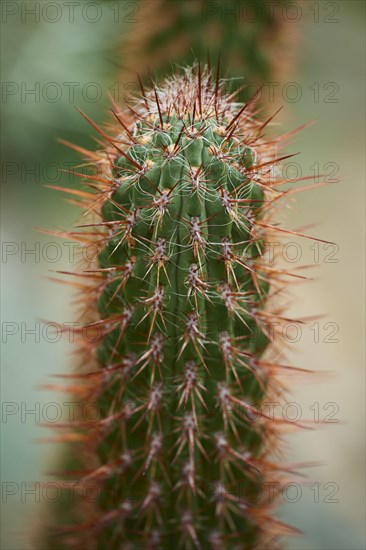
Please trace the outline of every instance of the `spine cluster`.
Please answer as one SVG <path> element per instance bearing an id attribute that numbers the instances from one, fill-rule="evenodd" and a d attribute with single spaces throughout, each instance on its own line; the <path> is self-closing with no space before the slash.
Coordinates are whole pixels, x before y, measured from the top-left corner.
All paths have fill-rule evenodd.
<path id="1" fill-rule="evenodd" d="M 95 126 L 104 141 L 103 150 L 84 153 L 98 169 L 87 180 L 90 190 L 79 192 L 79 198 L 89 218 L 72 238 L 98 246 L 94 264 L 79 274 L 78 285 L 86 302 L 87 329 L 95 334 L 93 341 L 80 338 L 80 372 L 74 376 L 73 389 L 84 402 L 92 402 L 100 413 L 95 421 L 80 420 L 73 425 L 73 451 L 83 468 L 77 483 L 80 489 L 90 483 L 99 484 L 99 497 L 92 505 L 85 497 L 89 492 L 81 490 L 77 522 L 61 529 L 66 541 L 78 548 L 113 549 L 248 549 L 270 547 L 290 529 L 271 517 L 274 499 L 290 468 L 274 462 L 280 425 L 261 410 L 261 404 L 283 390 L 276 376 L 286 367 L 262 356 L 274 334 L 270 328 L 282 323 L 281 311 L 269 307 L 272 295 L 280 293 L 286 274 L 265 263 L 265 253 L 269 235 L 278 237 L 282 229 L 273 222 L 275 208 L 282 195 L 274 168 L 279 162 L 279 138 L 265 137 L 266 122 L 257 121 L 254 101 L 239 105 L 232 95 L 226 95 L 219 77 L 197 65 L 147 91 L 143 89 L 139 100 L 122 111 L 114 105 L 114 123 L 104 131 Z"/>

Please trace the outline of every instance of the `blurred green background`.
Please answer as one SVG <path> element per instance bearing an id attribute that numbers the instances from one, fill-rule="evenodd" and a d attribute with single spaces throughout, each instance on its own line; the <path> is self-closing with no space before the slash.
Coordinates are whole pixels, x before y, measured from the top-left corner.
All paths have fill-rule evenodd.
<path id="1" fill-rule="evenodd" d="M 43 495 L 27 493 L 33 482 L 48 478 L 45 473 L 57 451 L 57 446 L 34 441 L 47 435 L 40 427 L 43 407 L 51 402 L 63 402 L 65 397 L 40 389 L 49 374 L 60 373 L 72 365 L 72 345 L 43 334 L 40 319 L 68 322 L 74 319 L 70 288 L 47 280 L 51 270 L 73 269 L 65 242 L 34 231 L 34 227 L 69 228 L 78 216 L 77 208 L 65 202 L 60 194 L 44 187 L 45 183 L 78 187 L 79 183 L 56 171 L 79 162 L 78 155 L 55 141 L 59 137 L 83 146 L 94 147 L 91 129 L 75 109 L 76 104 L 99 123 L 107 119 L 108 91 L 116 95 L 119 67 L 126 62 L 120 39 L 134 22 L 123 21 L 134 13 L 134 2 L 119 3 L 123 10 L 115 23 L 115 2 L 98 2 L 102 16 L 91 2 L 82 3 L 75 10 L 73 23 L 63 2 L 52 2 L 43 16 L 42 9 L 47 2 L 4 2 L 2 10 L 2 107 L 3 111 L 2 218 L 2 353 L 1 386 L 3 406 L 2 423 L 2 549 L 31 549 L 28 533 L 43 521 L 44 508 Z M 310 480 L 295 488 L 299 496 L 289 489 L 280 512 L 282 517 L 305 533 L 303 537 L 289 539 L 286 546 L 292 550 L 364 549 L 365 545 L 363 524 L 365 497 L 364 468 L 365 379 L 364 366 L 364 206 L 365 144 L 364 103 L 365 69 L 364 40 L 365 6 L 364 1 L 305 2 L 301 19 L 296 25 L 302 36 L 292 77 L 293 88 L 276 87 L 276 102 L 285 106 L 278 118 L 283 131 L 289 130 L 316 118 L 316 124 L 298 134 L 290 150 L 301 151 L 293 168 L 304 174 L 336 170 L 342 181 L 296 196 L 296 204 L 282 215 L 287 228 L 308 227 L 307 233 L 337 243 L 339 249 L 311 248 L 312 242 L 291 238 L 300 245 L 303 264 L 314 264 L 314 254 L 319 253 L 317 269 L 310 270 L 314 281 L 292 287 L 290 314 L 296 316 L 323 315 L 313 329 L 304 329 L 298 343 L 289 345 L 289 362 L 304 368 L 332 371 L 333 375 L 310 380 L 295 378 L 289 400 L 301 407 L 302 417 L 311 419 L 318 409 L 320 421 L 333 411 L 337 424 L 316 425 L 317 430 L 301 431 L 287 438 L 290 461 L 322 461 L 322 465 L 306 470 Z M 22 12 L 22 4 L 40 10 L 39 17 Z M 129 91 L 129 81 L 119 82 L 120 99 Z M 54 3 L 62 7 L 62 16 L 58 19 Z M 80 8 L 88 3 L 89 7 L 84 18 Z M 47 408 L 50 417 L 58 409 Z M 334 17 L 326 18 L 335 8 Z"/>

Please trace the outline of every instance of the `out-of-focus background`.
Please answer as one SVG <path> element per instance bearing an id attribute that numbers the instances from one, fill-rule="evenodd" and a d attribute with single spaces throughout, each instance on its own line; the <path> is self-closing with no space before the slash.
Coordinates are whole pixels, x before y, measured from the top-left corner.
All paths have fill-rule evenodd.
<path id="1" fill-rule="evenodd" d="M 129 92 L 129 80 L 118 81 L 121 67 L 127 61 L 121 48 L 121 37 L 135 25 L 140 13 L 137 2 L 101 2 L 69 3 L 61 2 L 2 2 L 2 105 L 3 113 L 2 218 L 2 354 L 1 377 L 2 407 L 2 550 L 32 548 L 27 533 L 41 520 L 46 502 L 58 497 L 40 486 L 58 450 L 57 446 L 36 441 L 47 437 L 40 425 L 58 419 L 63 396 L 40 388 L 50 374 L 65 372 L 72 364 L 72 346 L 42 324 L 42 319 L 68 323 L 74 319 L 70 288 L 47 280 L 54 270 L 73 270 L 75 262 L 68 241 L 36 232 L 35 227 L 70 228 L 79 215 L 76 207 L 65 202 L 60 194 L 43 186 L 47 183 L 77 188 L 80 182 L 59 171 L 79 162 L 78 155 L 57 142 L 58 137 L 88 147 L 94 147 L 93 132 L 74 107 L 79 106 L 98 123 L 107 119 L 108 92 L 120 99 Z M 296 204 L 282 216 L 288 228 L 305 228 L 305 232 L 337 244 L 328 246 L 292 237 L 281 250 L 284 265 L 317 264 L 309 273 L 314 281 L 292 287 L 292 302 L 288 312 L 296 317 L 319 315 L 298 333 L 287 334 L 289 363 L 319 371 L 331 371 L 332 375 L 295 379 L 286 409 L 279 409 L 280 414 L 315 420 L 315 430 L 301 430 L 287 438 L 289 459 L 295 462 L 320 461 L 320 465 L 304 470 L 309 479 L 288 487 L 282 498 L 281 517 L 305 533 L 302 537 L 287 539 L 287 548 L 292 550 L 365 549 L 363 521 L 365 500 L 364 466 L 365 380 L 364 366 L 365 136 L 364 110 L 365 62 L 365 4 L 361 1 L 312 2 L 304 0 L 300 19 L 293 23 L 302 37 L 290 79 L 274 87 L 275 101 L 285 107 L 277 119 L 285 132 L 316 118 L 316 123 L 297 135 L 290 150 L 302 152 L 287 168 L 289 175 L 314 175 L 315 182 L 335 180 L 331 185 L 296 195 Z"/>

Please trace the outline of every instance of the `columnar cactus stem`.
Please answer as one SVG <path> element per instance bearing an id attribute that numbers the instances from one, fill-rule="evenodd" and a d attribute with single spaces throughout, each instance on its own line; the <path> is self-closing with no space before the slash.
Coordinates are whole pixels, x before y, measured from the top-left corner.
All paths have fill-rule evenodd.
<path id="1" fill-rule="evenodd" d="M 83 419 L 75 424 L 75 451 L 84 470 L 78 487 L 97 482 L 101 493 L 95 505 L 80 502 L 81 523 L 62 529 L 76 548 L 115 549 L 170 548 L 232 549 L 273 548 L 277 537 L 287 532 L 287 527 L 271 518 L 273 491 L 265 491 L 269 482 L 277 489 L 290 467 L 274 465 L 273 456 L 277 449 L 279 424 L 261 409 L 261 404 L 283 390 L 276 377 L 282 366 L 261 357 L 270 340 L 272 320 L 282 319 L 280 310 L 270 310 L 268 298 L 272 287 L 277 295 L 285 274 L 266 264 L 264 256 L 269 235 L 282 230 L 273 224 L 274 207 L 282 196 L 273 168 L 279 161 L 279 138 L 267 138 L 262 134 L 269 121 L 259 122 L 254 115 L 255 100 L 241 106 L 223 92 L 223 82 L 198 65 L 145 92 L 126 112 L 114 108 L 113 138 L 95 125 L 107 145 L 99 153 L 87 153 L 91 161 L 100 167 L 97 174 L 87 177 L 92 192 L 80 192 L 81 201 L 91 218 L 78 235 L 81 242 L 99 243 L 94 265 L 82 273 L 86 281 L 82 290 L 94 315 L 85 326 L 96 335 L 92 342 L 80 339 L 82 372 L 75 376 L 83 403 L 93 402 L 100 414 L 97 422 Z"/>
<path id="2" fill-rule="evenodd" d="M 137 72 L 144 78 L 148 67 L 160 78 L 170 73 L 172 58 L 178 66 L 189 66 L 198 59 L 204 64 L 209 57 L 214 64 L 220 56 L 227 75 L 232 79 L 227 84 L 233 91 L 239 80 L 244 85 L 240 95 L 245 101 L 252 95 L 253 85 L 274 85 L 286 81 L 292 73 L 295 54 L 299 40 L 298 31 L 298 23 L 293 23 L 291 8 L 286 0 L 252 0 L 248 2 L 233 0 L 140 0 L 136 6 L 136 16 L 123 38 L 121 51 L 123 67 L 120 77 L 123 82 L 133 84 Z M 268 89 L 264 89 L 262 96 L 264 106 L 274 98 L 269 99 Z"/>

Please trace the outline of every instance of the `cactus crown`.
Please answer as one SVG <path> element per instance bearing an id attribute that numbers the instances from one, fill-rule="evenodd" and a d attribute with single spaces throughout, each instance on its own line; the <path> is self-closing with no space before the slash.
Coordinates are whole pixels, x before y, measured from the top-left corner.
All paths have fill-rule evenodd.
<path id="1" fill-rule="evenodd" d="M 260 358 L 269 341 L 268 323 L 278 312 L 267 310 L 271 279 L 277 293 L 281 276 L 265 263 L 263 258 L 276 202 L 280 195 L 273 173 L 279 140 L 262 136 L 266 123 L 257 121 L 254 112 L 255 101 L 242 105 L 223 92 L 223 83 L 207 69 L 196 66 L 143 93 L 138 101 L 124 112 L 114 109 L 113 138 L 97 127 L 107 145 L 99 153 L 87 153 L 91 162 L 101 167 L 102 174 L 88 176 L 92 193 L 81 192 L 81 202 L 93 219 L 79 235 L 80 241 L 99 243 L 94 267 L 82 273 L 86 280 L 82 291 L 93 300 L 86 327 L 96 333 L 93 341 L 80 339 L 82 373 L 75 375 L 84 401 L 93 402 L 101 413 L 96 422 L 81 421 L 76 425 L 78 453 L 85 472 L 78 484 L 97 483 L 101 490 L 96 503 L 80 506 L 83 518 L 77 526 L 66 529 L 70 541 L 78 547 L 118 549 L 174 548 L 179 540 L 180 548 L 258 548 L 277 539 L 287 528 L 270 517 L 272 501 L 265 498 L 264 484 L 280 476 L 280 468 L 272 463 L 277 425 L 257 409 L 261 402 L 279 390 L 275 380 L 276 365 Z"/>

